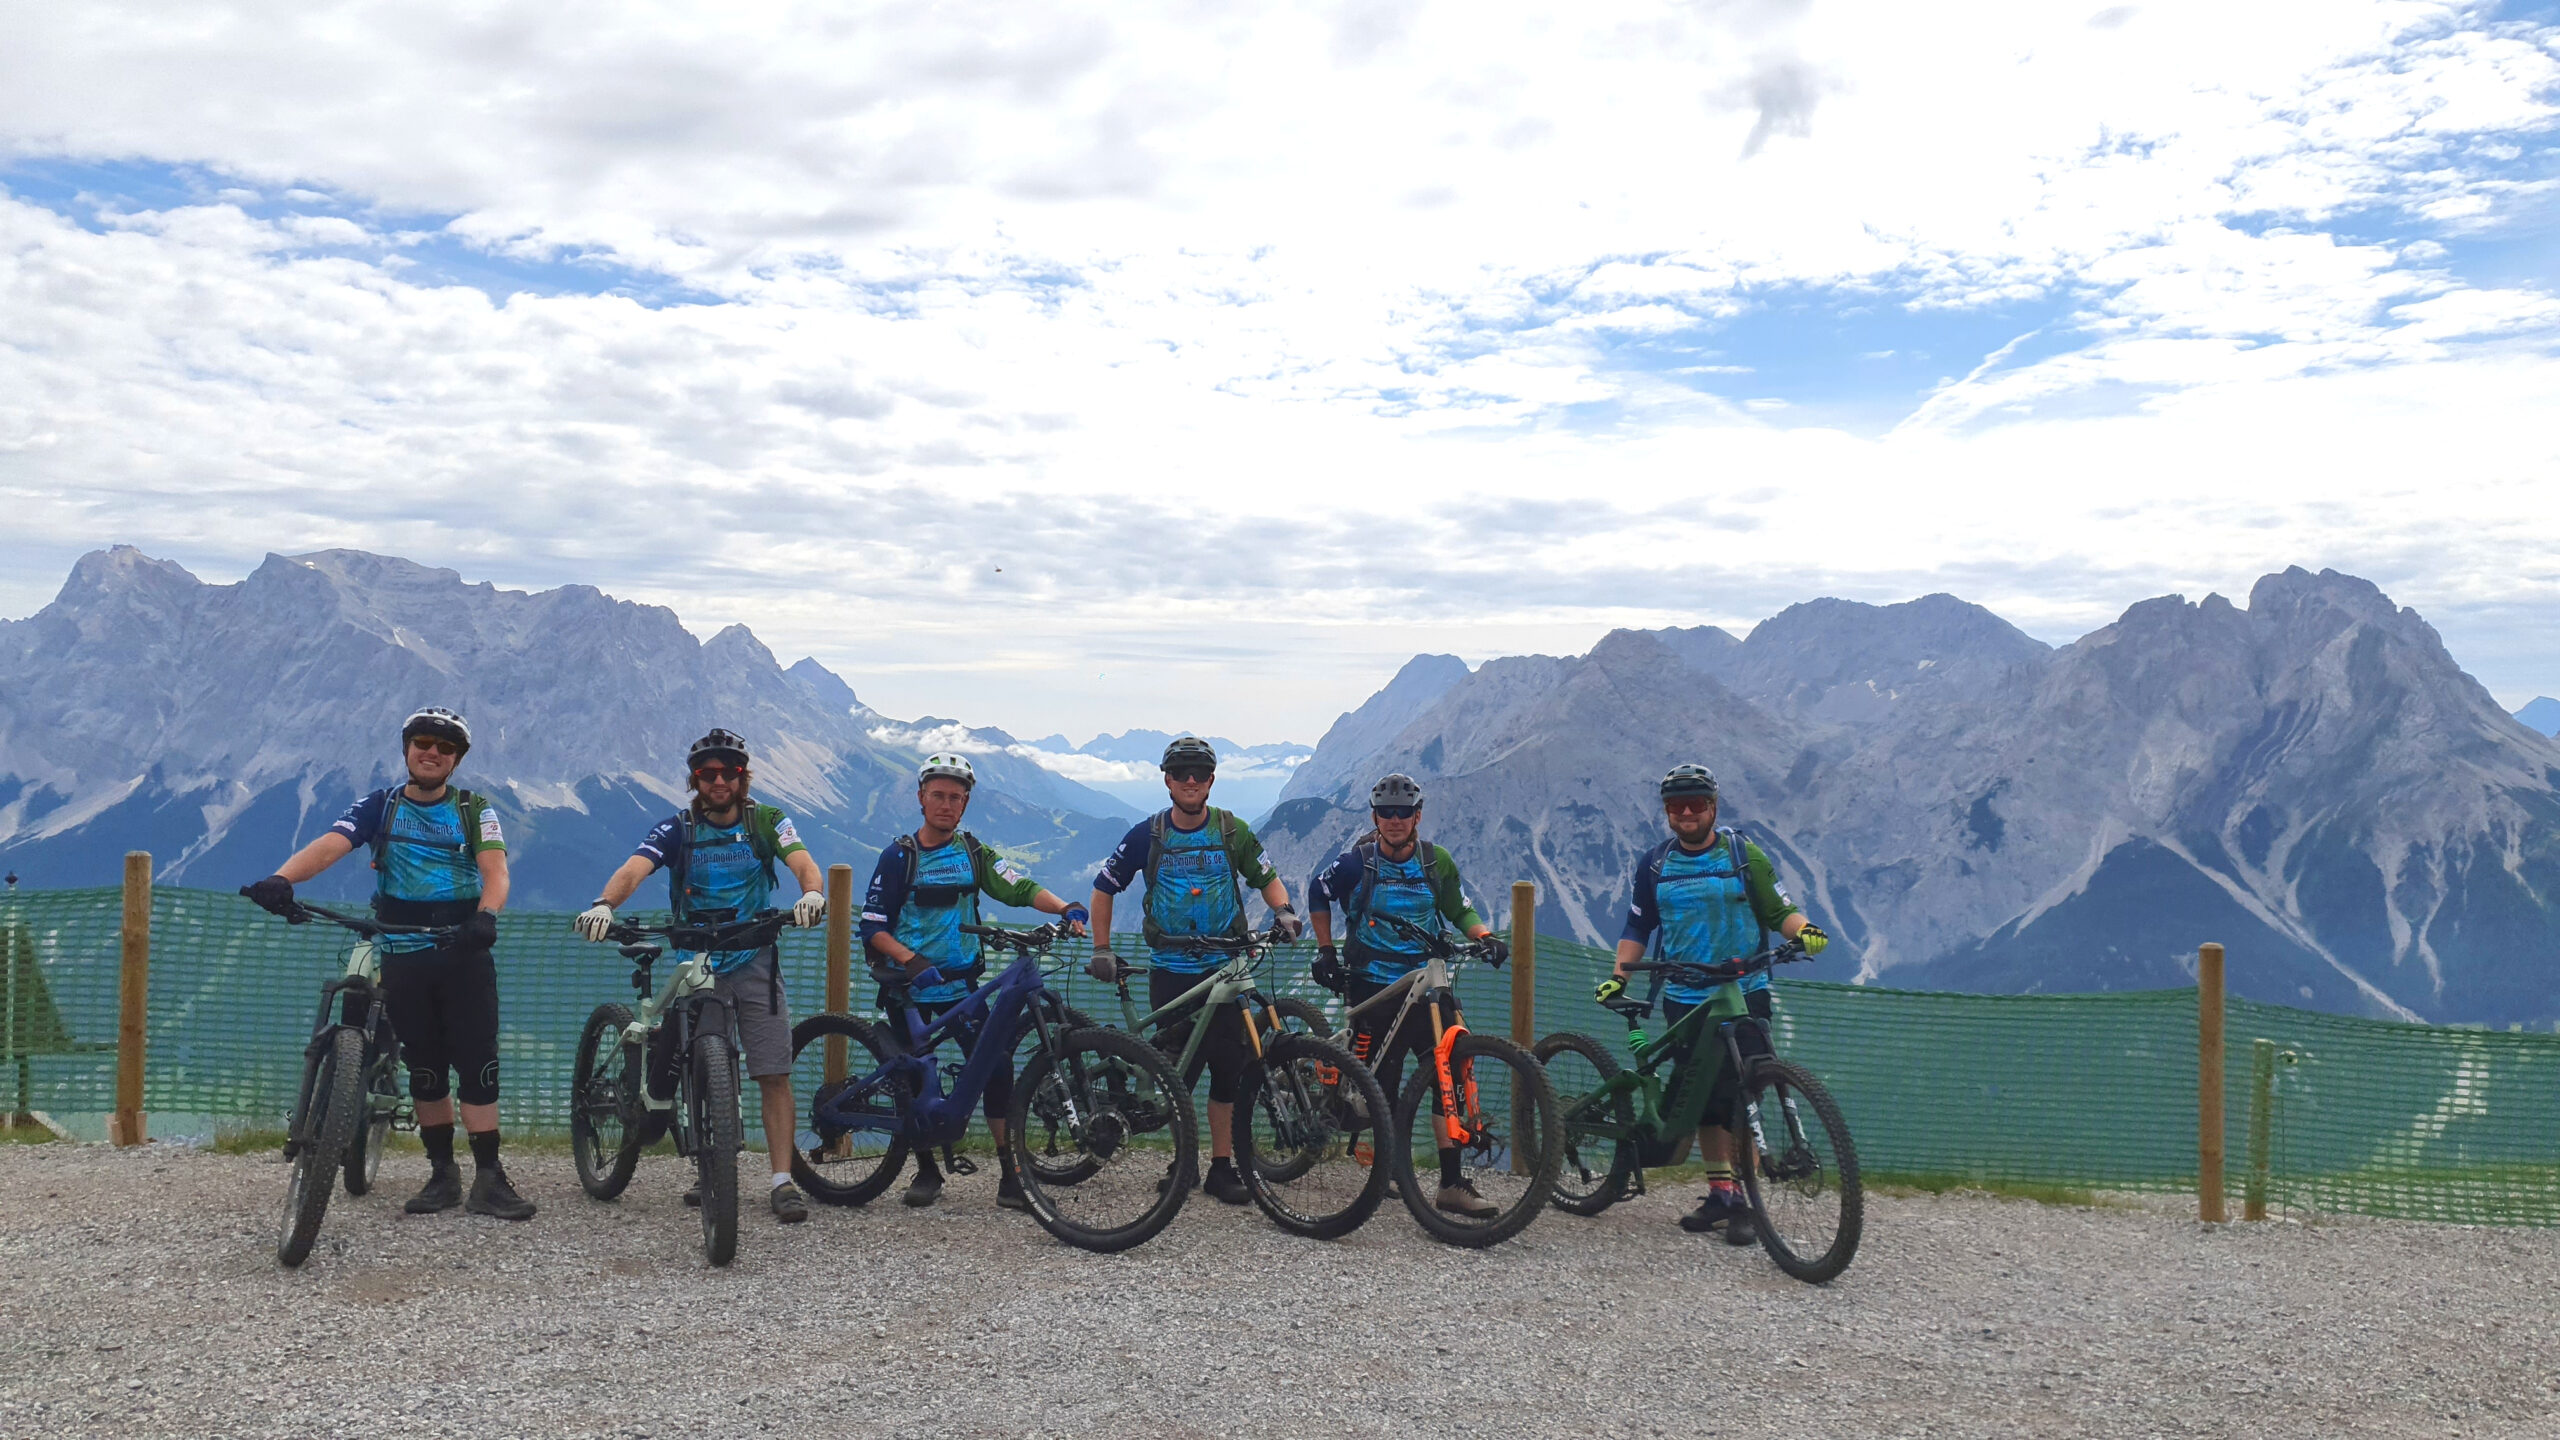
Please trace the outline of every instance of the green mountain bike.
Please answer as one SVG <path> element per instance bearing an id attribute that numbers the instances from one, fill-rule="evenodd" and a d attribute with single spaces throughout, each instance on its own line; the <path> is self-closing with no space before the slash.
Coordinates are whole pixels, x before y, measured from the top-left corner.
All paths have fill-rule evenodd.
<path id="1" fill-rule="evenodd" d="M 1725 1128 L 1738 1142 L 1748 1136 L 1749 1156 L 1733 1166 L 1752 1207 L 1760 1243 L 1781 1270 L 1810 1284 L 1829 1281 L 1850 1265 L 1861 1239 L 1864 1202 L 1858 1157 L 1836 1101 L 1810 1072 L 1774 1054 L 1745 1056 L 1736 1035 L 1743 1026 L 1767 1027 L 1750 1014 L 1716 1014 L 1714 1004 L 1699 1004 L 1656 1038 L 1642 1030 L 1665 979 L 1705 989 L 1809 957 L 1791 942 L 1745 959 L 1712 966 L 1658 961 L 1628 967 L 1655 976 L 1653 993 L 1640 1002 L 1619 993 L 1599 1002 L 1626 1020 L 1635 1067 L 1626 1070 L 1598 1039 L 1565 1031 L 1545 1037 L 1535 1048 L 1563 1103 L 1563 1161 L 1553 1203 L 1570 1213 L 1589 1217 L 1645 1191 L 1644 1168 L 1668 1164 L 1704 1121 L 1717 1070 L 1702 1062 L 1715 1045 L 1740 1079 Z M 1662 1067 L 1684 1060 L 1682 1090 L 1667 1096 Z"/>
<path id="2" fill-rule="evenodd" d="M 1232 957 L 1165 1005 L 1140 1015 L 1128 981 L 1145 971 L 1121 964 L 1113 978 L 1128 1033 L 1150 1036 L 1158 1049 L 1173 1056 L 1173 1074 L 1190 1075 L 1210 1027 L 1202 1019 L 1227 1003 L 1240 1003 L 1250 1059 L 1235 1098 L 1237 1166 L 1249 1194 L 1273 1223 L 1294 1234 L 1330 1240 L 1350 1233 L 1368 1220 L 1384 1198 L 1388 1171 L 1366 1161 L 1389 1105 L 1375 1078 L 1346 1050 L 1327 1037 L 1323 1013 L 1301 999 L 1267 995 L 1256 972 L 1280 941 L 1268 931 L 1239 938 L 1185 937 L 1186 946 Z"/>

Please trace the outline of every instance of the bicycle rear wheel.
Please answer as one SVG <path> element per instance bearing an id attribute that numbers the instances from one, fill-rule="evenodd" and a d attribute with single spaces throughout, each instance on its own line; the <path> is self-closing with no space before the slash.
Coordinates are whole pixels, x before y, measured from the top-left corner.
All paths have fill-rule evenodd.
<path id="1" fill-rule="evenodd" d="M 1036 1170 L 1051 1185 L 1072 1185 L 1092 1176 L 1099 1164 L 1073 1144 L 1072 1139 L 1062 1139 L 1068 1121 L 1060 1102 L 1063 1091 L 1054 1091 L 1033 1105 L 1031 1119 L 1036 1128 L 1025 1144 L 1023 1163 Z M 1026 1071 L 1029 1055 L 1037 1053 L 1041 1045 L 1038 1027 L 1025 1022 L 1018 1037 L 1015 1070 L 1017 1077 Z M 1060 1005 L 1059 1016 L 1068 1030 L 1105 1027 L 1074 1006 Z"/>
<path id="2" fill-rule="evenodd" d="M 1601 1087 L 1618 1076 L 1623 1068 L 1597 1038 L 1561 1031 L 1540 1041 L 1534 1052 L 1549 1076 L 1559 1102 L 1563 1138 L 1553 1202 L 1558 1209 L 1582 1216 L 1596 1215 L 1625 1196 L 1621 1164 L 1634 1150 L 1626 1141 L 1633 1118 L 1632 1099 L 1625 1093 L 1599 1097 Z"/>
<path id="3" fill-rule="evenodd" d="M 1169 1224 L 1191 1190 L 1188 1177 L 1197 1173 L 1197 1119 L 1189 1096 L 1162 1055 L 1143 1040 L 1115 1030 L 1095 1028 L 1064 1032 L 1056 1048 L 1035 1051 L 1014 1087 L 1007 1135 L 1024 1193 L 1035 1219 L 1059 1240 L 1106 1254 L 1145 1242 Z M 1073 1163 L 1034 1165 L 1029 1143 L 1042 1113 L 1059 1116 L 1058 1156 Z M 1061 1172 L 1081 1177 L 1062 1182 Z"/>
<path id="4" fill-rule="evenodd" d="M 300 1265 L 310 1251 L 353 1137 L 363 1098 L 363 1036 L 359 1030 L 343 1026 L 335 1030 L 315 1062 L 297 1135 L 298 1145 L 292 1163 L 277 1254 L 280 1262 L 289 1267 Z"/>
<path id="5" fill-rule="evenodd" d="M 630 1182 L 642 1147 L 632 1117 L 633 1100 L 641 1094 L 641 1048 L 625 1044 L 624 1032 L 633 1020 L 629 1009 L 617 1003 L 599 1005 L 588 1017 L 575 1053 L 569 1111 L 573 1156 L 582 1188 L 593 1198 L 605 1202 L 617 1198 Z"/>
<path id="6" fill-rule="evenodd" d="M 692 1106 L 695 1154 L 700 1182 L 701 1218 L 705 1255 L 713 1266 L 727 1266 L 735 1255 L 739 1204 L 737 1162 L 741 1139 L 737 1067 L 729 1038 L 725 1033 L 696 1031 L 687 1099 Z M 704 1022 L 720 1012 L 705 1006 Z"/>
<path id="7" fill-rule="evenodd" d="M 1267 1040 L 1262 1064 L 1246 1068 L 1236 1100 L 1236 1163 L 1251 1196 L 1273 1222 L 1292 1233 L 1320 1239 L 1339 1238 L 1366 1223 L 1384 1197 L 1386 1170 L 1357 1156 L 1355 1146 L 1374 1142 L 1375 1118 L 1386 1114 L 1384 1095 L 1373 1076 L 1336 1043 L 1305 1035 L 1284 1032 Z"/>
<path id="8" fill-rule="evenodd" d="M 1536 1218 L 1552 1196 L 1562 1145 L 1558 1103 L 1545 1072 L 1532 1055 L 1507 1039 L 1470 1032 L 1457 1037 L 1450 1048 L 1450 1071 L 1456 1094 L 1446 1125 L 1437 1111 L 1436 1061 L 1426 1055 L 1404 1087 L 1384 1146 L 1408 1209 L 1426 1232 L 1450 1245 L 1485 1247 L 1515 1236 Z M 1436 1181 L 1441 1169 L 1440 1148 L 1454 1139 L 1460 1180 L 1492 1210 L 1482 1216 L 1441 1208 Z M 1426 1197 L 1418 1180 L 1424 1166 L 1434 1178 L 1434 1196 Z"/>
<path id="9" fill-rule="evenodd" d="M 1292 996 L 1284 996 L 1272 999 L 1272 1009 L 1277 1013 L 1284 1028 L 1292 1033 L 1302 1033 L 1320 1039 L 1330 1039 L 1333 1033 L 1330 1020 L 1318 1006 L 1304 999 Z"/>
<path id="10" fill-rule="evenodd" d="M 367 1067 L 363 1098 L 364 1111 L 351 1139 L 350 1150 L 343 1167 L 342 1179 L 346 1192 L 353 1197 L 368 1194 L 376 1181 L 399 1100 L 396 1053 L 376 1053 Z"/>
<path id="11" fill-rule="evenodd" d="M 870 1021 L 838 1014 L 819 1014 L 802 1019 L 794 1029 L 793 1092 L 808 1097 L 795 1137 L 792 1173 L 798 1186 L 811 1197 L 829 1205 L 865 1205 L 880 1195 L 900 1175 L 910 1148 L 905 1135 L 911 1091 L 902 1080 L 892 1079 L 866 1089 L 863 1082 L 891 1060 L 890 1046 Z M 849 1093 L 855 1095 L 854 1110 L 867 1124 L 857 1129 L 819 1122 L 822 1101 L 829 1110 L 839 1107 Z M 844 1062 L 839 1066 L 829 1060 L 830 1041 L 840 1045 Z"/>
<path id="12" fill-rule="evenodd" d="M 1807 1283 L 1823 1283 L 1840 1274 L 1853 1259 L 1862 1234 L 1863 1192 L 1857 1155 L 1836 1101 L 1812 1074 L 1786 1060 L 1759 1056 L 1746 1069 L 1732 1117 L 1732 1134 L 1749 1138 L 1753 1162 L 1736 1166 L 1753 1209 L 1761 1244 L 1781 1270 Z"/>

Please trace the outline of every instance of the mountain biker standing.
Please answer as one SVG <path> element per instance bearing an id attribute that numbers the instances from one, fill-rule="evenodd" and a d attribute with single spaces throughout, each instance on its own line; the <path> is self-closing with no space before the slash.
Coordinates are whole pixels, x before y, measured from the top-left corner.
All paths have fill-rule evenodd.
<path id="1" fill-rule="evenodd" d="M 1207 804 L 1218 757 L 1208 742 L 1187 734 L 1168 744 L 1161 761 L 1170 807 L 1131 828 L 1096 875 L 1090 905 L 1094 953 L 1089 972 L 1106 981 L 1118 978 L 1119 964 L 1109 947 L 1115 897 L 1144 874 L 1148 882 L 1142 907 L 1142 938 L 1150 953 L 1149 1008 L 1160 1008 L 1184 994 L 1228 957 L 1187 943 L 1193 937 L 1243 938 L 1247 930 L 1239 883 L 1255 887 L 1272 911 L 1274 928 L 1283 942 L 1296 939 L 1304 927 L 1276 870 L 1267 862 L 1260 842 L 1239 818 Z M 1208 1115 L 1212 1161 L 1202 1189 L 1223 1203 L 1242 1205 L 1252 1198 L 1233 1166 L 1233 1101 L 1247 1058 L 1241 1004 L 1232 1001 L 1191 1021 L 1209 1026 L 1186 1084 L 1195 1083 L 1202 1065 L 1210 1075 Z"/>
<path id="2" fill-rule="evenodd" d="M 1770 931 L 1803 943 L 1807 954 L 1819 954 L 1829 940 L 1786 895 L 1761 847 L 1717 826 L 1717 781 L 1705 766 L 1681 763 L 1664 775 L 1659 790 L 1671 836 L 1641 858 L 1635 872 L 1631 910 L 1616 951 L 1615 978 L 1620 983 L 1653 940 L 1661 960 L 1706 965 L 1746 958 L 1765 948 Z M 1728 1243 L 1744 1246 L 1755 1239 L 1748 1203 L 1733 1175 L 1730 1134 L 1722 1124 L 1704 1123 L 1697 1133 L 1710 1191 L 1679 1224 L 1697 1234 L 1723 1226 Z M 1666 1022 L 1675 1023 L 1700 1004 L 1711 1005 L 1710 1016 L 1750 1014 L 1765 1023 L 1773 1013 L 1766 971 L 1710 989 L 1671 983 L 1663 991 Z M 1737 1083 L 1710 1026 L 1694 1057 L 1714 1078 L 1706 1115 L 1718 1117 L 1730 1112 Z M 1743 1025 L 1735 1034 L 1743 1057 L 1770 1054 L 1765 1029 Z M 1696 1080 L 1686 1055 L 1675 1065 L 1668 1095 L 1681 1096 Z"/>
<path id="3" fill-rule="evenodd" d="M 670 907 L 677 924 L 714 924 L 749 918 L 769 906 L 776 859 L 786 865 L 801 888 L 790 921 L 801 928 L 823 923 L 825 902 L 821 872 L 781 808 L 752 801 L 749 747 L 735 733 L 715 727 L 690 746 L 687 761 L 691 805 L 656 825 L 608 880 L 597 900 L 572 923 L 589 941 L 604 941 L 619 906 L 656 870 L 668 869 Z M 792 1027 L 774 945 L 752 950 L 715 952 L 710 958 L 715 994 L 733 1018 L 745 1067 L 757 1085 L 770 1165 L 770 1210 L 782 1224 L 805 1222 L 808 1207 L 789 1175 L 796 1132 L 791 1077 Z M 669 1087 L 674 1031 L 663 1027 L 653 1039 L 648 1083 L 661 1094 Z M 687 1205 L 700 1205 L 699 1180 L 684 1196 Z"/>
<path id="4" fill-rule="evenodd" d="M 246 892 L 265 910 L 291 917 L 294 885 L 308 882 L 360 847 L 370 846 L 377 876 L 373 912 L 384 924 L 461 928 L 461 934 L 443 943 L 418 935 L 385 935 L 378 939 L 384 1009 L 408 1068 L 410 1100 L 432 1171 L 426 1183 L 403 1207 L 410 1214 L 429 1214 L 461 1204 L 471 1212 L 521 1222 L 538 1209 L 514 1190 L 498 1156 L 498 991 L 492 948 L 509 891 L 506 847 L 498 817 L 483 798 L 448 784 L 472 740 L 463 716 L 433 705 L 409 715 L 401 729 L 408 783 L 372 792 L 358 800 L 323 833 Z M 476 1167 L 466 1200 L 453 1155 L 455 1095 Z"/>
<path id="5" fill-rule="evenodd" d="M 884 987 L 880 1000 L 885 1011 L 900 1003 L 914 1005 L 927 1025 L 974 991 L 985 968 L 981 941 L 961 928 L 981 924 L 978 897 L 982 892 L 1002 904 L 1065 917 L 1069 932 L 1082 934 L 1085 908 L 1062 901 L 960 827 L 974 787 L 974 768 L 963 755 L 944 753 L 927 757 L 918 774 L 919 827 L 884 847 L 871 879 L 860 920 L 860 936 L 867 952 L 904 969 L 912 979 L 902 1002 Z M 1004 1208 L 1028 1210 L 1005 1138 L 1013 1082 L 1009 1055 L 996 1066 L 983 1092 L 983 1108 L 1001 1167 L 997 1203 Z M 930 1206 L 945 1184 L 931 1146 L 918 1146 L 917 1171 L 901 1198 L 909 1206 Z M 975 1031 L 962 1039 L 963 1056 L 973 1053 L 982 1036 Z"/>
<path id="6" fill-rule="evenodd" d="M 1371 793 L 1373 828 L 1312 879 L 1307 890 L 1310 919 L 1320 952 L 1310 974 L 1354 1007 L 1374 997 L 1424 962 L 1422 943 L 1380 919 L 1390 915 L 1433 935 L 1452 927 L 1479 945 L 1482 957 L 1498 967 L 1509 952 L 1465 900 L 1456 864 L 1446 848 L 1420 841 L 1417 833 L 1423 794 L 1416 781 L 1398 772 L 1378 780 Z M 1354 1052 L 1368 1061 L 1391 1101 L 1401 1087 L 1404 1060 L 1409 1053 L 1430 1062 L 1434 1030 L 1429 1012 L 1418 1005 L 1406 1013 L 1403 1025 L 1383 1041 L 1364 1024 L 1353 1035 Z M 1500 1212 L 1463 1177 L 1457 1147 L 1440 1147 L 1441 1180 L 1435 1204 L 1441 1210 L 1481 1219 Z M 1331 909 L 1338 903 L 1345 912 L 1347 967 L 1333 943 Z"/>

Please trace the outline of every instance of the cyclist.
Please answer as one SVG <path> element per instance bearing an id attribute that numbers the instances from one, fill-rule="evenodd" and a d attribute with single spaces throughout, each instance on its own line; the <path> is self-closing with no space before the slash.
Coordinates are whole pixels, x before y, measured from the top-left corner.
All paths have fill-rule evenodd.
<path id="1" fill-rule="evenodd" d="M 1310 921 L 1320 952 L 1310 972 L 1317 982 L 1358 1006 L 1423 963 L 1423 948 L 1415 938 L 1380 921 L 1391 915 L 1432 934 L 1451 927 L 1477 943 L 1484 958 L 1498 967 L 1508 951 L 1465 900 L 1456 864 L 1446 848 L 1420 841 L 1417 832 L 1424 794 L 1415 780 L 1397 772 L 1378 781 L 1371 791 L 1373 828 L 1312 879 L 1307 890 Z M 1392 1097 L 1400 1088 L 1406 1055 L 1430 1058 L 1433 1046 L 1432 1018 L 1425 1008 L 1414 1007 L 1394 1035 L 1383 1040 L 1364 1026 L 1353 1035 L 1354 1052 L 1371 1061 L 1383 1089 Z M 1462 1175 L 1456 1146 L 1442 1145 L 1436 1208 L 1479 1219 L 1499 1213 Z M 1349 927 L 1343 948 L 1350 953 L 1348 967 L 1333 943 L 1331 910 L 1338 903 Z"/>
<path id="2" fill-rule="evenodd" d="M 1617 947 L 1615 974 L 1602 988 L 1612 995 L 1652 940 L 1662 960 L 1712 965 L 1747 957 L 1765 948 L 1770 931 L 1802 942 L 1808 954 L 1819 954 L 1829 939 L 1787 896 L 1762 849 L 1729 829 L 1718 829 L 1717 779 L 1704 765 L 1679 764 L 1667 773 L 1658 786 L 1671 836 L 1642 857 L 1635 870 L 1631 910 Z M 1697 1133 L 1710 1191 L 1680 1225 L 1697 1234 L 1722 1227 L 1730 1244 L 1750 1244 L 1755 1237 L 1747 1201 L 1735 1179 L 1728 1130 L 1708 1122 Z M 1710 1015 L 1749 1014 L 1765 1024 L 1773 1014 L 1768 975 L 1765 971 L 1712 989 L 1671 983 L 1663 991 L 1666 1022 L 1675 1023 L 1701 1003 L 1713 1006 Z M 1707 1115 L 1722 1116 L 1731 1108 L 1739 1078 L 1728 1071 L 1711 1026 L 1701 1043 L 1712 1048 L 1696 1058 L 1713 1076 Z M 1771 1053 L 1763 1027 L 1746 1025 L 1735 1032 L 1744 1057 Z M 1690 1058 L 1676 1062 L 1669 1093 L 1677 1097 L 1700 1078 L 1689 1074 Z"/>
<path id="3" fill-rule="evenodd" d="M 871 879 L 860 920 L 860 935 L 867 951 L 911 976 L 903 1001 L 884 986 L 879 998 L 884 1010 L 912 1003 L 928 1024 L 974 991 L 985 970 L 981 942 L 960 927 L 981 924 L 978 897 L 982 893 L 1003 904 L 1065 917 L 1070 933 L 1082 934 L 1086 908 L 1062 901 L 960 827 L 974 787 L 974 768 L 964 756 L 942 752 L 925 758 L 918 775 L 919 827 L 884 848 Z M 1010 1056 L 996 1068 L 983 1093 L 983 1108 L 1000 1163 L 999 1207 L 1028 1210 L 1005 1138 L 1012 1091 Z M 937 1201 L 945 1182 L 931 1147 L 919 1146 L 916 1173 L 901 1197 L 906 1205 L 925 1207 Z M 974 1031 L 962 1039 L 963 1056 L 973 1053 L 981 1035 Z"/>
<path id="4" fill-rule="evenodd" d="M 825 904 L 821 872 L 781 808 L 752 801 L 748 744 L 733 732 L 715 727 L 691 745 L 687 759 L 692 804 L 656 825 L 572 924 L 589 941 L 603 941 L 616 911 L 659 868 L 668 870 L 670 908 L 678 924 L 713 924 L 747 917 L 767 908 L 775 882 L 774 861 L 782 861 L 801 888 L 790 915 L 793 924 L 806 927 L 823 923 Z M 757 1085 L 770 1163 L 769 1207 L 780 1223 L 797 1224 L 808 1218 L 807 1206 L 789 1175 L 795 1134 L 792 1086 L 792 1029 L 775 947 L 713 953 L 714 992 L 733 1017 L 746 1069 Z M 660 1095 L 671 1089 L 674 1031 L 663 1028 L 653 1042 L 649 1082 Z M 699 1180 L 684 1195 L 686 1205 L 700 1205 Z"/>
<path id="5" fill-rule="evenodd" d="M 1185 734 L 1169 743 L 1160 761 L 1171 805 L 1128 831 L 1096 876 L 1090 904 L 1093 954 L 1089 972 L 1106 981 L 1118 978 L 1118 959 L 1109 949 L 1114 899 L 1143 873 L 1148 881 L 1142 908 L 1142 938 L 1151 955 L 1150 1009 L 1179 998 L 1228 957 L 1184 943 L 1191 937 L 1243 937 L 1247 932 L 1239 881 L 1256 889 L 1270 908 L 1281 941 L 1295 940 L 1304 928 L 1281 879 L 1244 821 L 1207 803 L 1215 779 L 1216 753 L 1206 741 Z M 1208 1113 L 1212 1163 L 1202 1188 L 1224 1204 L 1248 1204 L 1250 1195 L 1233 1166 L 1232 1109 L 1247 1056 L 1240 1003 L 1231 1002 L 1194 1021 L 1209 1026 L 1185 1083 L 1195 1083 L 1203 1065 L 1210 1075 Z"/>
<path id="6" fill-rule="evenodd" d="M 294 886 L 312 880 L 359 847 L 369 847 L 376 875 L 375 916 L 387 925 L 462 926 L 460 935 L 441 944 L 421 935 L 389 935 L 379 940 L 384 1008 L 408 1067 L 410 1099 L 431 1167 L 430 1178 L 403 1208 L 410 1214 L 430 1214 L 461 1204 L 471 1212 L 521 1222 L 538 1209 L 515 1191 L 499 1159 L 498 989 L 492 949 L 510 888 L 506 847 L 499 818 L 484 798 L 448 783 L 472 741 L 462 715 L 430 705 L 406 717 L 401 730 L 408 781 L 364 796 L 274 874 L 248 887 L 251 899 L 273 913 L 291 917 Z M 466 1200 L 453 1155 L 457 1096 L 476 1169 Z"/>

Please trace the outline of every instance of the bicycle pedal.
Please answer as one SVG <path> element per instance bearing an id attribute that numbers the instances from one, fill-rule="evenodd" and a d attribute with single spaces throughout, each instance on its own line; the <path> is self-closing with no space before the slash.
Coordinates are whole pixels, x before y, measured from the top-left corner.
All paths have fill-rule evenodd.
<path id="1" fill-rule="evenodd" d="M 399 1133 L 415 1133 L 418 1128 L 414 1110 L 408 1106 L 404 1105 L 394 1109 L 391 1114 L 390 1125 L 393 1131 Z"/>

